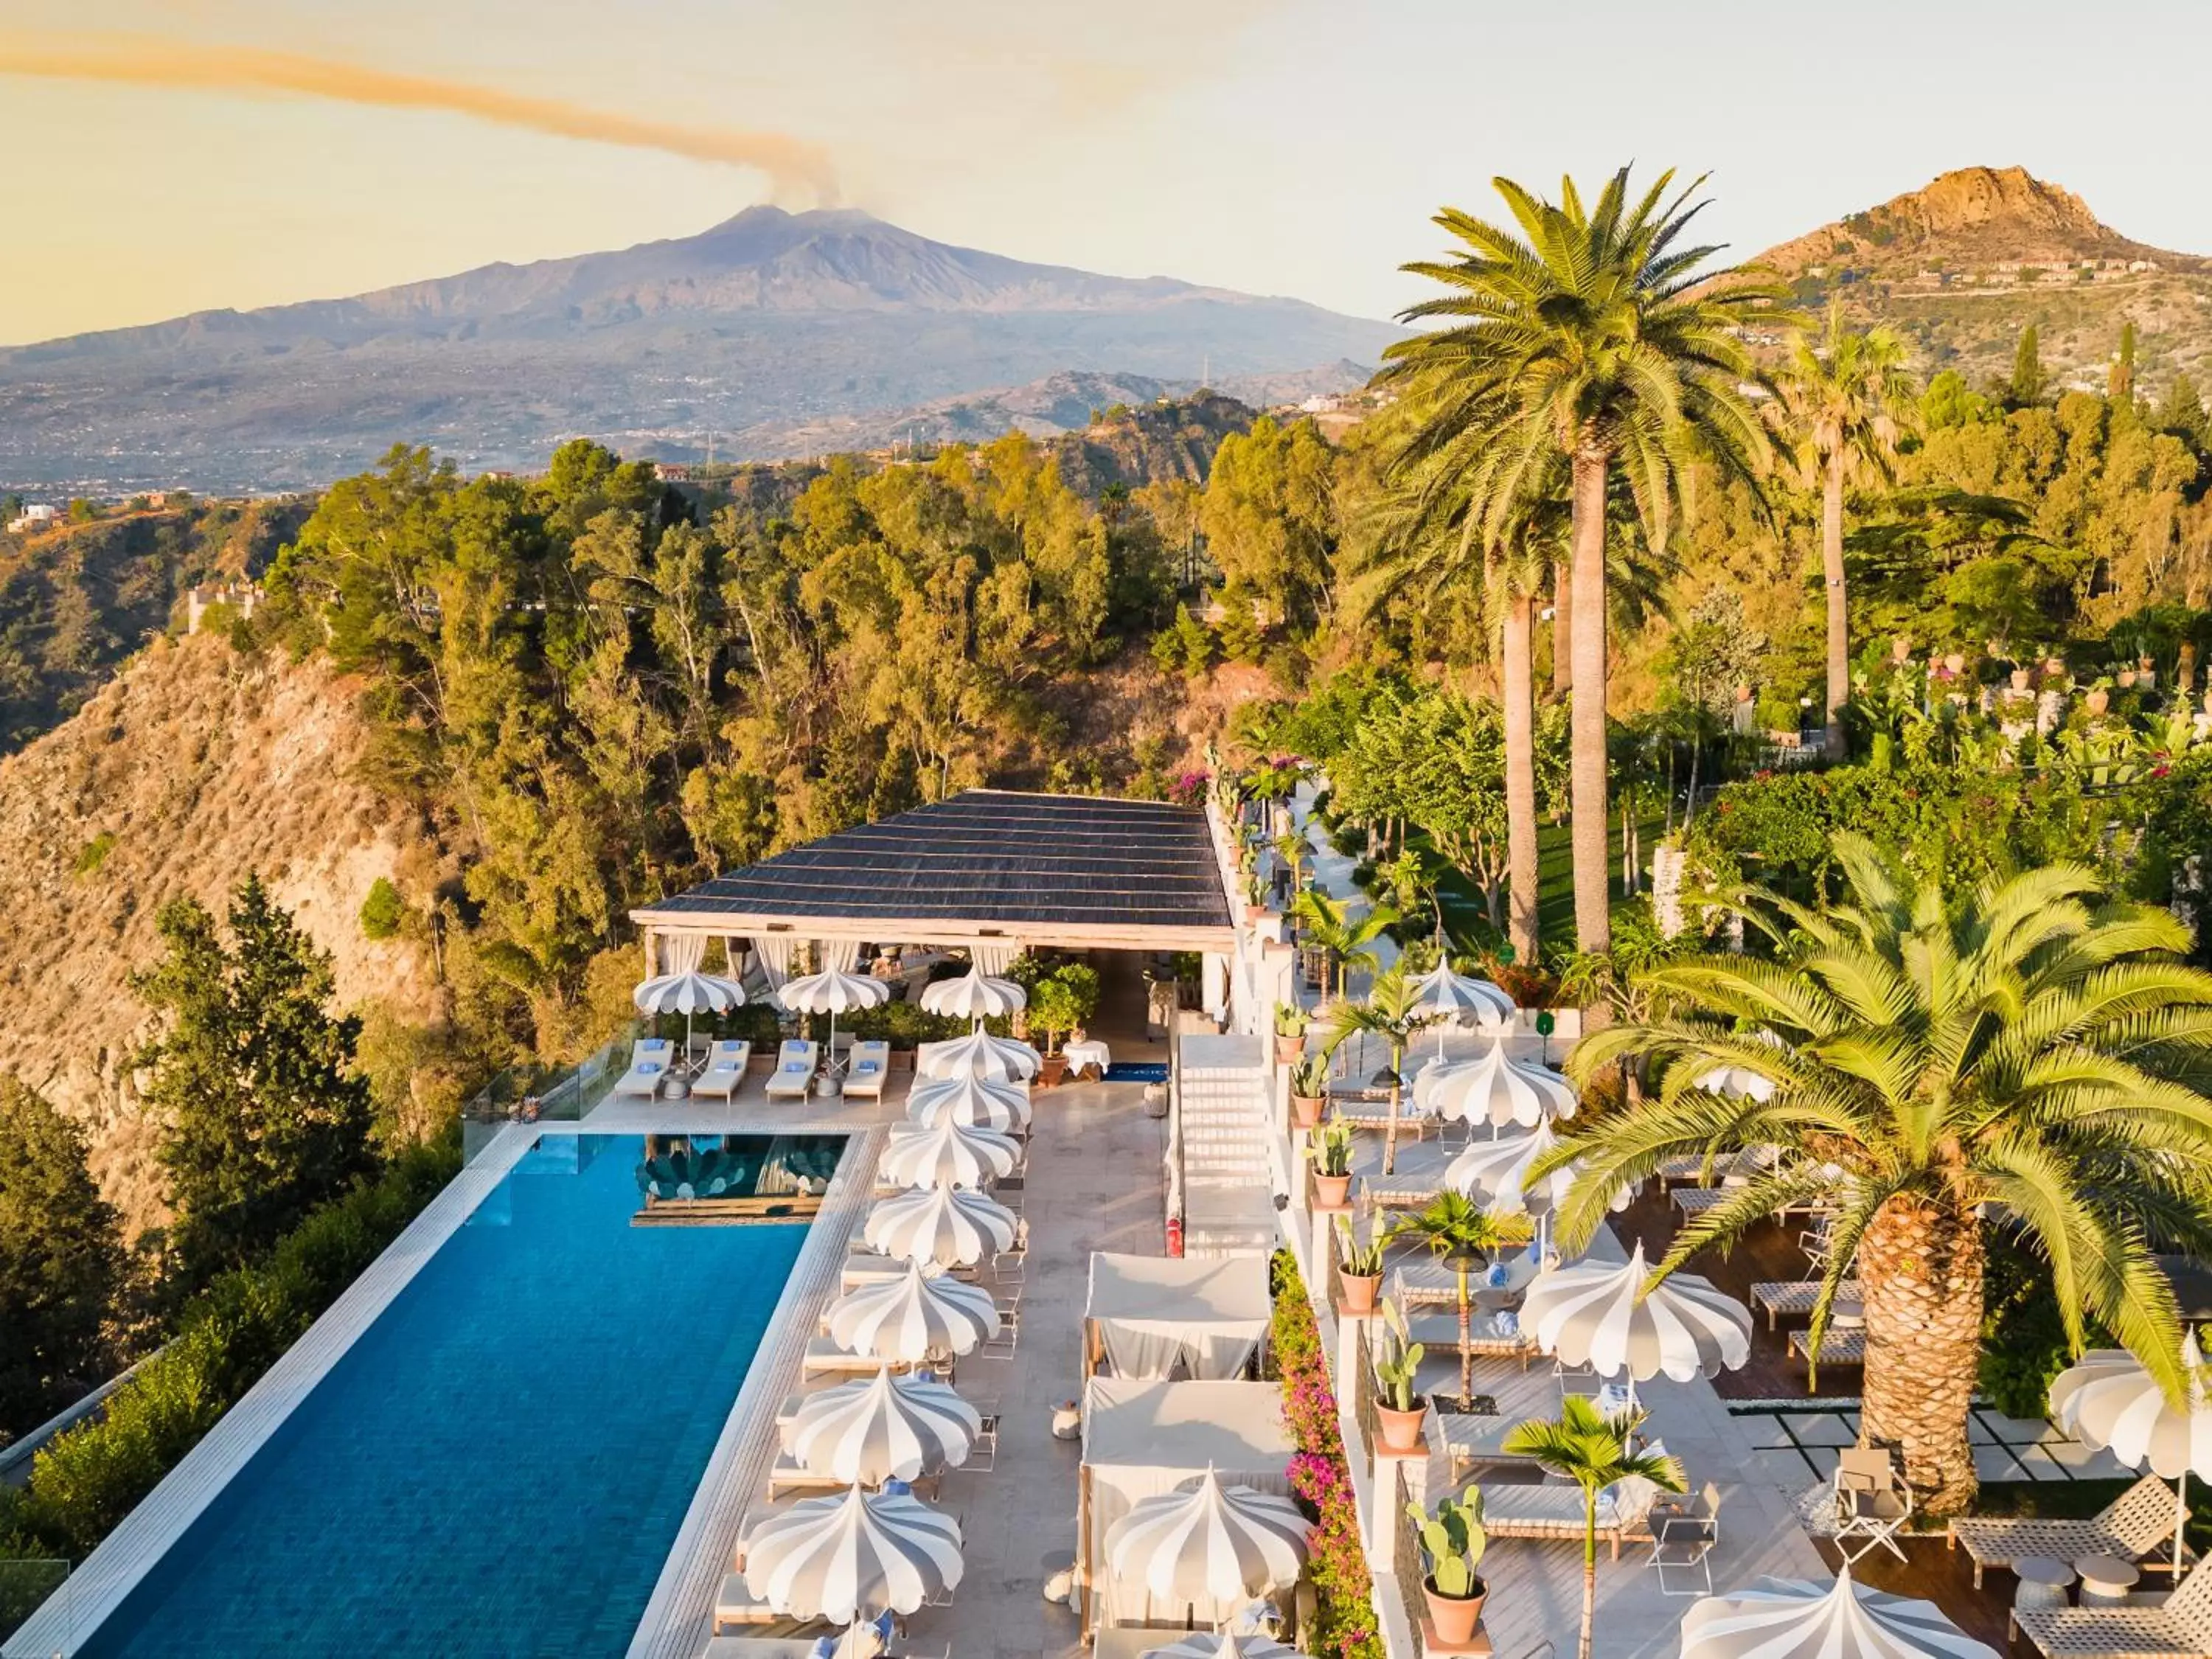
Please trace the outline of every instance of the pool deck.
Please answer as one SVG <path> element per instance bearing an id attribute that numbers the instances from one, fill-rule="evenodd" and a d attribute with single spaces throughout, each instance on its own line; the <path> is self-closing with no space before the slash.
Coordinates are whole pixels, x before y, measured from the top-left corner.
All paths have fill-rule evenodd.
<path id="1" fill-rule="evenodd" d="M 949 1607 L 922 1608 L 908 1620 L 911 1651 L 971 1659 L 1075 1659 L 1085 1652 L 1074 1614 L 1042 1598 L 1043 1581 L 1074 1548 L 1079 1449 L 1049 1434 L 1052 1407 L 1080 1394 L 1080 1330 L 1092 1251 L 1159 1252 L 1164 1245 L 1165 1124 L 1144 1115 L 1140 1084 L 1079 1083 L 1034 1092 L 1035 1123 L 1025 1169 L 1024 1209 L 1031 1239 L 1021 1291 L 1020 1337 L 1010 1358 L 961 1359 L 955 1386 L 969 1399 L 997 1409 L 1002 1424 L 994 1470 L 947 1474 L 938 1505 L 961 1520 L 967 1574 Z M 843 1242 L 866 1210 L 871 1182 L 856 1180 L 849 1192 L 832 1191 L 779 1310 L 776 1342 L 761 1352 L 628 1659 L 699 1659 L 711 1631 L 711 1603 L 746 1515 L 765 1503 L 767 1472 L 777 1449 L 774 1409 L 787 1394 L 802 1389 L 799 1364 L 822 1308 L 836 1295 Z M 574 1127 L 586 1132 L 686 1130 L 700 1133 L 865 1130 L 903 1119 L 907 1077 L 895 1074 L 882 1102 L 766 1103 L 755 1084 L 733 1103 L 606 1102 Z M 861 1149 L 871 1171 L 882 1137 L 871 1134 Z M 817 1244 L 828 1254 L 827 1272 L 817 1271 Z"/>

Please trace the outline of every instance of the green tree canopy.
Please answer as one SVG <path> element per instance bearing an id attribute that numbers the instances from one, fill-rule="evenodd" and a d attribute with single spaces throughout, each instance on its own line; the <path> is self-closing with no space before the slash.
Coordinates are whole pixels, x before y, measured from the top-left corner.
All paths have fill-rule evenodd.
<path id="1" fill-rule="evenodd" d="M 0 1074 L 0 1431 L 19 1431 L 35 1424 L 95 1381 L 108 1356 L 103 1330 L 125 1272 L 119 1216 L 101 1196 L 88 1170 L 84 1134 L 39 1095 L 12 1078 Z"/>

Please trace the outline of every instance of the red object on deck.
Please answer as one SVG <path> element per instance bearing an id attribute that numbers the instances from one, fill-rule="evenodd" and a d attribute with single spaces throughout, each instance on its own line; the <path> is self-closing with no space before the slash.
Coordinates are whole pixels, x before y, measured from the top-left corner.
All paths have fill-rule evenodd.
<path id="1" fill-rule="evenodd" d="M 1172 1258 L 1181 1258 L 1184 1253 L 1183 1225 L 1182 1217 L 1170 1215 L 1166 1221 L 1166 1255 Z"/>

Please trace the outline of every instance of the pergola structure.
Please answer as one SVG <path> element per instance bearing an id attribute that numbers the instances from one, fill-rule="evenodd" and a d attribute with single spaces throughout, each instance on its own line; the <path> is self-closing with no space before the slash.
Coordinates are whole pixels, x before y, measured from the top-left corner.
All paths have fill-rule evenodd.
<path id="1" fill-rule="evenodd" d="M 750 947 L 765 964 L 782 971 L 797 941 L 813 941 L 829 960 L 848 966 L 860 943 L 913 943 L 963 948 L 985 971 L 995 971 L 1030 947 L 1197 952 L 1220 966 L 1207 975 L 1226 991 L 1226 965 L 1237 958 L 1239 930 L 1231 908 L 1234 854 L 1206 809 L 1139 800 L 976 789 L 874 823 L 842 831 L 634 910 L 655 973 L 692 961 L 709 937 Z"/>

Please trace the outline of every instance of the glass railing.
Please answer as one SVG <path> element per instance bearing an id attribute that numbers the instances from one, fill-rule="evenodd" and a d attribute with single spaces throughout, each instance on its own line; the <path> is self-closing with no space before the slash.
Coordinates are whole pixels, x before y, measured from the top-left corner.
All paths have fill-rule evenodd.
<path id="1" fill-rule="evenodd" d="M 603 1046 L 574 1065 L 556 1066 L 533 1065 L 512 1067 L 500 1073 L 463 1108 L 464 1162 L 472 1163 L 507 1125 L 516 1122 L 579 1121 L 603 1101 L 623 1069 L 637 1031 L 635 1025 L 624 1028 Z"/>

